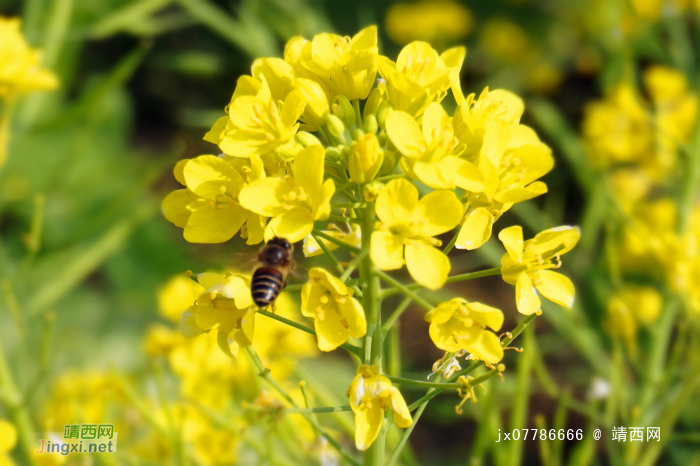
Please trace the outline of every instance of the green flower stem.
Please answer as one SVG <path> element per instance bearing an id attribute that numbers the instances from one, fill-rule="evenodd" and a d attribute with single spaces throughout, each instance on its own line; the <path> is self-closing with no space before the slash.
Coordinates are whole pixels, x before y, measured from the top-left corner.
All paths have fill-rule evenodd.
<path id="1" fill-rule="evenodd" d="M 304 325 L 283 317 L 264 310 L 259 310 L 258 313 L 272 319 L 283 323 L 302 331 L 315 336 L 317 332 L 312 328 L 308 327 Z M 352 345 L 348 343 L 345 343 L 339 346 L 361 358 L 361 348 Z"/>
<path id="2" fill-rule="evenodd" d="M 362 238 L 362 250 L 365 256 L 360 265 L 360 277 L 363 284 L 363 291 L 364 295 L 363 304 L 368 325 L 367 332 L 363 342 L 364 358 L 365 363 L 376 364 L 381 372 L 382 364 L 382 339 L 380 302 L 381 286 L 376 268 L 371 259 L 369 252 L 371 248 L 371 239 L 375 224 L 375 205 L 371 202 L 362 212 L 362 222 L 361 226 Z M 376 439 L 368 449 L 364 452 L 363 461 L 364 466 L 384 466 L 385 432 L 382 428 Z"/>
<path id="3" fill-rule="evenodd" d="M 161 436 L 165 439 L 174 444 L 176 444 L 170 432 L 160 423 L 156 419 L 151 408 L 144 403 L 139 397 L 136 391 L 131 384 L 127 381 L 123 375 L 115 371 L 112 375 L 129 402 L 149 425 Z"/>
<path id="4" fill-rule="evenodd" d="M 306 408 L 289 408 L 284 410 L 285 413 L 294 414 L 319 414 L 339 412 L 346 412 L 351 411 L 351 405 L 340 405 L 342 406 L 328 407 Z"/>
<path id="5" fill-rule="evenodd" d="M 324 239 L 340 247 L 348 250 L 355 253 L 359 253 L 361 248 L 358 248 L 342 241 L 321 231 L 316 229 L 315 228 L 312 232 L 313 235 Z M 321 246 L 321 243 L 318 244 Z"/>
<path id="6" fill-rule="evenodd" d="M 352 282 L 356 283 L 360 280 L 348 280 L 348 278 L 364 259 L 366 257 L 369 255 L 369 250 L 360 251 L 356 257 L 350 262 L 343 273 L 340 277 L 340 280 L 349 285 Z"/>
<path id="7" fill-rule="evenodd" d="M 409 427 L 405 429 L 398 443 L 394 449 L 391 455 L 386 463 L 386 466 L 391 466 L 395 463 L 398 458 L 414 428 L 428 404 L 429 400 L 426 400 L 419 406 L 417 410 L 412 419 L 412 423 Z M 430 388 L 427 393 L 430 393 L 436 389 Z M 438 380 L 442 377 L 439 375 Z"/>
<path id="8" fill-rule="evenodd" d="M 493 267 L 495 268 L 452 276 L 447 278 L 446 283 L 452 283 L 490 276 L 501 275 L 501 267 Z M 387 289 L 383 291 L 382 298 L 386 298 L 404 292 L 397 288 L 392 289 Z M 425 288 L 421 285 L 417 283 L 403 286 L 408 290 L 417 290 Z"/>
<path id="9" fill-rule="evenodd" d="M 447 256 L 451 251 L 455 245 L 460 232 L 462 227 L 462 225 L 458 225 L 456 230 L 452 238 L 448 244 L 443 250 L 443 254 Z"/>
<path id="10" fill-rule="evenodd" d="M 406 297 L 397 307 L 388 319 L 383 323 L 382 330 L 384 334 L 388 333 L 390 331 L 394 324 L 408 307 L 412 301 L 411 297 Z"/>
<path id="11" fill-rule="evenodd" d="M 344 269 L 336 257 L 333 255 L 328 247 L 315 232 L 311 232 L 314 239 L 315 239 L 319 246 L 323 251 L 325 255 L 331 262 L 339 274 L 344 274 Z"/>
<path id="12" fill-rule="evenodd" d="M 0 345 L 0 400 L 4 405 L 9 416 L 19 433 L 19 442 L 28 464 L 35 464 L 34 459 L 33 451 L 37 446 L 34 435 L 35 430 L 26 407 L 23 403 L 3 350 L 2 345 Z"/>
<path id="13" fill-rule="evenodd" d="M 360 224 L 361 222 L 359 219 L 350 217 L 345 217 L 338 215 L 336 215 L 332 214 L 328 216 L 328 220 L 346 223 Z"/>
<path id="14" fill-rule="evenodd" d="M 435 307 L 433 306 L 410 289 L 410 285 L 408 286 L 402 284 L 389 275 L 377 269 L 374 273 L 385 282 L 393 287 L 397 292 L 401 293 L 410 298 L 415 302 L 428 311 Z M 382 292 L 381 298 L 383 299 L 395 293 L 390 293 L 389 290 Z"/>
<path id="15" fill-rule="evenodd" d="M 301 409 L 296 403 L 270 374 L 270 370 L 265 367 L 253 347 L 249 345 L 246 349 L 252 361 L 258 370 L 258 375 L 270 384 L 293 408 Z M 338 452 L 348 463 L 354 466 L 360 466 L 360 463 L 354 458 L 330 435 L 324 429 L 309 413 L 301 412 L 301 413 L 317 432 L 317 433 L 325 438 Z"/>
<path id="16" fill-rule="evenodd" d="M 351 209 L 356 208 L 365 208 L 367 207 L 367 203 L 363 202 L 356 202 L 354 203 L 331 203 L 331 207 L 334 208 L 347 208 Z"/>
<path id="17" fill-rule="evenodd" d="M 392 383 L 415 386 L 431 388 L 437 388 L 448 389 L 453 388 L 455 389 L 464 387 L 463 385 L 457 382 L 451 383 L 446 383 L 432 382 L 396 377 L 385 375 Z"/>
<path id="18" fill-rule="evenodd" d="M 355 122 L 357 129 L 363 129 L 363 124 L 361 111 L 360 110 L 359 99 L 356 99 L 352 101 L 353 108 L 355 112 Z"/>

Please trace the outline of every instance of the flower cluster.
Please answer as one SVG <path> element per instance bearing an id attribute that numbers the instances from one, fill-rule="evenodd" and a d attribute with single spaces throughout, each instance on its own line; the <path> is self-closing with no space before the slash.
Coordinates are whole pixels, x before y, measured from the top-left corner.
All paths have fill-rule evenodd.
<path id="1" fill-rule="evenodd" d="M 382 338 L 379 279 L 394 280 L 383 272 L 406 268 L 417 286 L 436 291 L 446 283 L 451 269 L 448 248 L 477 249 L 490 239 L 494 223 L 516 203 L 527 201 L 548 192 L 541 178 L 554 167 L 552 153 L 532 129 L 520 123 L 525 106 L 517 94 L 499 89 L 463 96 L 459 75 L 467 51 L 461 46 L 439 53 L 427 42 L 415 41 L 405 46 L 395 61 L 378 53 L 376 28 L 371 26 L 351 38 L 322 33 L 310 40 L 294 37 L 285 46 L 284 59 L 265 58 L 254 61 L 250 75 L 239 78 L 225 115 L 215 123 L 204 139 L 218 146 L 220 156 L 204 155 L 177 163 L 174 176 L 185 187 L 168 195 L 162 205 L 165 217 L 183 230 L 186 241 L 215 244 L 229 240 L 239 231 L 251 246 L 280 236 L 294 243 L 304 240 L 304 255 L 316 256 L 344 248 L 354 256 L 349 264 L 328 256 L 341 276 L 337 277 L 320 267 L 313 267 L 301 292 L 302 315 L 312 320 L 320 351 L 331 351 L 341 347 L 363 357 L 349 394 L 356 421 L 355 442 L 360 451 L 370 447 L 380 433 L 385 410 L 392 408 L 396 425 L 407 428 L 412 421 L 402 396 L 376 364 L 382 349 L 371 342 Z M 517 309 L 527 315 L 540 311 L 538 292 L 556 303 L 571 307 L 574 294 L 573 284 L 564 276 L 548 270 L 560 266 L 559 257 L 577 244 L 578 228 L 562 227 L 543 232 L 524 243 L 521 230 L 505 229 L 498 235 L 508 249 L 501 266 L 504 280 L 516 286 Z M 257 346 L 254 330 L 257 309 L 250 298 L 250 279 L 243 275 L 198 274 L 197 301 L 183 315 L 183 327 L 191 332 L 215 333 L 221 350 L 234 357 L 240 347 Z M 433 308 L 425 301 L 430 337 L 439 349 L 482 361 L 491 367 L 503 358 L 503 344 L 493 332 L 501 329 L 504 314 L 498 309 L 456 297 Z M 451 92 L 457 106 L 451 116 L 441 103 Z M 452 244 L 443 252 L 440 236 L 454 230 Z M 355 267 L 359 268 L 359 287 L 347 283 Z M 322 225 L 327 220 L 343 222 L 344 227 L 334 224 Z"/>

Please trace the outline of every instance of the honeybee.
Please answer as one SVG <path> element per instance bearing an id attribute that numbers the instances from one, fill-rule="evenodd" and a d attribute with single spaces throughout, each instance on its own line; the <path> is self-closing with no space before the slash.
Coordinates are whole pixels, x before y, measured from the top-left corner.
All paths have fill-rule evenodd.
<path id="1" fill-rule="evenodd" d="M 286 238 L 274 237 L 262 247 L 257 256 L 258 265 L 253 274 L 251 286 L 252 296 L 256 305 L 261 308 L 266 308 L 274 303 L 282 290 L 286 285 L 286 278 L 289 272 L 293 269 L 294 265 L 292 256 L 293 246 Z"/>

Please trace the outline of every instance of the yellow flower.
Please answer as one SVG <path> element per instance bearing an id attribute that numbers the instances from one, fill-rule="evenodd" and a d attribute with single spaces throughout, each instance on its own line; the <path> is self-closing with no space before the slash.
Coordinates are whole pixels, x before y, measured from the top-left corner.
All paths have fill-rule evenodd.
<path id="1" fill-rule="evenodd" d="M 432 340 L 439 349 L 448 352 L 456 352 L 464 350 L 472 354 L 471 359 L 478 359 L 491 364 L 497 364 L 503 357 L 503 351 L 500 341 L 494 333 L 487 331 L 486 326 L 495 331 L 500 330 L 504 320 L 502 312 L 498 309 L 479 303 L 470 303 L 461 298 L 455 298 L 436 307 L 425 315 L 425 320 L 430 323 L 429 332 Z"/>
<path id="2" fill-rule="evenodd" d="M 361 243 L 361 229 L 359 225 L 349 224 L 349 232 L 344 232 L 339 229 L 333 230 L 323 230 L 324 233 L 352 246 L 359 246 Z M 303 248 L 304 256 L 309 257 L 317 256 L 323 254 L 323 251 L 315 239 L 312 235 L 309 235 L 304 238 Z M 336 249 L 340 246 L 325 239 L 321 238 L 322 243 L 331 251 Z"/>
<path id="3" fill-rule="evenodd" d="M 451 120 L 439 103 L 431 103 L 423 116 L 422 131 L 412 116 L 402 111 L 394 111 L 389 114 L 386 123 L 386 131 L 392 142 L 404 157 L 400 162 L 404 172 L 433 188 L 452 190 L 457 186 L 467 190 L 479 192 L 484 189 L 483 177 L 475 165 L 459 157 L 457 149 L 458 141 L 454 136 Z"/>
<path id="4" fill-rule="evenodd" d="M 58 80 L 53 73 L 41 67 L 41 52 L 30 48 L 20 30 L 21 23 L 19 19 L 0 17 L 0 99 L 5 100 L 18 94 L 35 91 L 50 90 L 58 87 Z"/>
<path id="5" fill-rule="evenodd" d="M 178 227 L 184 228 L 183 235 L 187 241 L 195 243 L 221 243 L 230 239 L 240 230 L 241 236 L 247 238 L 247 244 L 257 244 L 262 242 L 267 218 L 242 207 L 239 200 L 240 193 L 247 184 L 244 180 L 256 180 L 264 177 L 264 171 L 260 159 L 254 156 L 249 160 L 227 159 L 210 155 L 205 155 L 192 159 L 187 159 L 179 162 L 174 169 L 176 179 L 188 188 L 174 191 L 163 200 L 162 209 L 164 216 Z"/>
<path id="6" fill-rule="evenodd" d="M 503 281 L 516 286 L 516 302 L 518 311 L 523 314 L 530 315 L 540 310 L 540 301 L 537 292 L 553 302 L 569 308 L 573 306 L 575 290 L 572 282 L 564 275 L 548 270 L 560 267 L 561 263 L 560 256 L 571 250 L 577 243 L 580 237 L 580 231 L 578 227 L 563 226 L 554 228 L 538 233 L 533 239 L 523 242 L 522 227 L 514 226 L 502 230 L 499 234 L 499 238 L 507 250 L 501 260 L 502 265 L 501 269 Z"/>
<path id="7" fill-rule="evenodd" d="M 649 325 L 656 321 L 661 311 L 663 299 L 660 293 L 654 288 L 647 286 L 626 285 L 611 297 L 607 306 L 608 315 L 607 328 L 609 334 L 622 337 L 630 348 L 635 349 L 637 332 L 639 325 Z"/>
<path id="8" fill-rule="evenodd" d="M 181 273 L 170 278 L 164 285 L 159 288 L 157 295 L 158 308 L 160 315 L 175 323 L 179 323 L 184 310 L 193 304 L 197 298 L 204 290 L 202 286 L 190 278 Z"/>
<path id="9" fill-rule="evenodd" d="M 17 440 L 17 431 L 13 424 L 0 418 L 0 466 L 13 466 L 14 463 L 7 454 L 15 447 Z"/>
<path id="10" fill-rule="evenodd" d="M 228 107 L 229 116 L 220 118 L 205 136 L 205 140 L 217 144 L 224 154 L 235 157 L 249 157 L 253 155 L 263 155 L 273 151 L 283 160 L 292 159 L 297 144 L 294 138 L 299 127 L 298 121 L 305 109 L 306 101 L 302 92 L 298 90 L 293 90 L 287 94 L 283 101 L 278 101 L 273 98 L 273 91 L 265 80 L 261 82 L 249 76 L 239 78 L 236 90 Z"/>
<path id="11" fill-rule="evenodd" d="M 459 75 L 467 50 L 463 47 L 456 47 L 448 50 L 440 55 L 427 43 L 416 41 L 403 48 L 398 57 L 396 63 L 386 57 L 379 57 L 379 70 L 386 83 L 387 98 L 394 110 L 404 111 L 414 117 L 420 116 L 431 102 L 441 102 L 452 83 L 459 82 Z"/>
<path id="12" fill-rule="evenodd" d="M 433 246 L 441 244 L 434 236 L 444 233 L 454 228 L 460 221 L 463 211 L 462 205 L 453 193 L 448 191 L 434 191 L 419 200 L 418 189 L 406 180 L 391 180 L 376 198 L 376 214 L 382 222 L 372 234 L 370 255 L 375 265 L 382 270 L 392 270 L 400 268 L 404 263 L 404 250 L 407 269 L 415 281 L 431 289 L 438 289 L 443 285 L 450 270 L 450 260 L 440 251 Z"/>
<path id="13" fill-rule="evenodd" d="M 393 41 L 399 44 L 407 44 L 415 40 L 422 40 L 433 43 L 437 40 L 458 40 L 464 37 L 472 30 L 472 16 L 469 10 L 460 3 L 452 1 L 422 1 L 415 3 L 393 3 L 387 11 L 385 23 L 387 34 Z"/>
<path id="14" fill-rule="evenodd" d="M 318 339 L 318 347 L 323 351 L 331 351 L 347 341 L 349 337 L 359 338 L 365 335 L 367 326 L 364 311 L 360 304 L 352 295 L 352 291 L 339 279 L 328 273 L 325 269 L 316 267 L 309 270 L 309 280 L 302 289 L 302 314 L 307 317 L 313 319 Z"/>
<path id="15" fill-rule="evenodd" d="M 474 93 L 466 98 L 453 118 L 455 133 L 460 142 L 466 145 L 466 151 L 462 156 L 476 165 L 483 180 L 483 189 L 479 191 L 465 190 L 464 196 L 469 207 L 456 243 L 456 248 L 472 250 L 484 244 L 490 237 L 493 223 L 515 203 L 528 200 L 547 192 L 546 184 L 537 180 L 553 168 L 554 162 L 550 149 L 540 141 L 532 129 L 519 123 L 524 107 L 521 99 L 509 92 L 500 90 L 492 91 L 485 89 L 478 100 L 474 101 Z"/>
<path id="16" fill-rule="evenodd" d="M 525 55 L 528 44 L 528 39 L 526 33 L 519 25 L 512 21 L 500 18 L 489 19 L 482 27 L 479 37 L 479 44 L 492 56 L 502 62 L 514 62 L 522 59 Z"/>
<path id="17" fill-rule="evenodd" d="M 320 145 L 312 145 L 300 151 L 293 163 L 292 174 L 283 180 L 275 178 L 265 178 L 257 180 L 244 187 L 239 196 L 242 207 L 263 216 L 272 217 L 265 231 L 266 241 L 275 236 L 285 237 L 291 242 L 299 242 L 313 230 L 313 221 L 326 219 L 330 213 L 330 200 L 335 190 L 334 182 L 330 179 L 323 181 L 325 151 Z"/>
<path id="18" fill-rule="evenodd" d="M 357 374 L 353 380 L 348 391 L 351 407 L 355 415 L 355 437 L 356 447 L 360 450 L 366 450 L 375 440 L 381 428 L 385 411 L 391 409 L 394 413 L 394 423 L 401 428 L 406 428 L 412 425 L 412 418 L 405 402 L 399 390 L 392 385 L 389 379 L 379 374 L 378 366 L 372 366 L 360 365 L 357 370 Z"/>
<path id="19" fill-rule="evenodd" d="M 384 154 L 380 146 L 377 138 L 375 134 L 369 133 L 360 138 L 354 142 L 350 150 L 349 157 L 349 171 L 351 181 L 359 184 L 371 182 L 379 171 L 382 165 L 384 158 Z"/>
<path id="20" fill-rule="evenodd" d="M 288 61 L 298 61 L 303 68 L 318 76 L 323 84 L 333 93 L 337 95 L 343 95 L 350 100 L 367 98 L 375 79 L 377 66 L 376 62 L 378 50 L 377 45 L 377 26 L 369 26 L 361 31 L 352 38 L 327 33 L 317 34 L 311 42 L 296 38 L 287 47 L 294 47 L 294 53 L 284 55 L 290 57 Z"/>
<path id="21" fill-rule="evenodd" d="M 223 275 L 212 273 L 205 273 L 197 275 L 197 280 L 206 290 L 200 294 L 195 305 L 191 306 L 185 313 L 192 313 L 197 327 L 205 331 L 215 330 L 217 335 L 217 342 L 222 351 L 229 356 L 236 358 L 240 347 L 246 347 L 252 344 L 254 331 L 256 307 L 253 303 L 250 287 L 250 277 L 238 274 Z"/>

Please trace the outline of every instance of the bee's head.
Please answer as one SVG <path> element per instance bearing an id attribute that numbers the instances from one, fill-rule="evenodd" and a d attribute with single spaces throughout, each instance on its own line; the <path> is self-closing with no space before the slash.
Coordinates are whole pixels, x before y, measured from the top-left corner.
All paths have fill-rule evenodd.
<path id="1" fill-rule="evenodd" d="M 276 245 L 280 246 L 284 248 L 288 251 L 292 252 L 293 248 L 291 243 L 285 238 L 278 237 L 274 237 L 266 244 L 271 245 Z"/>

